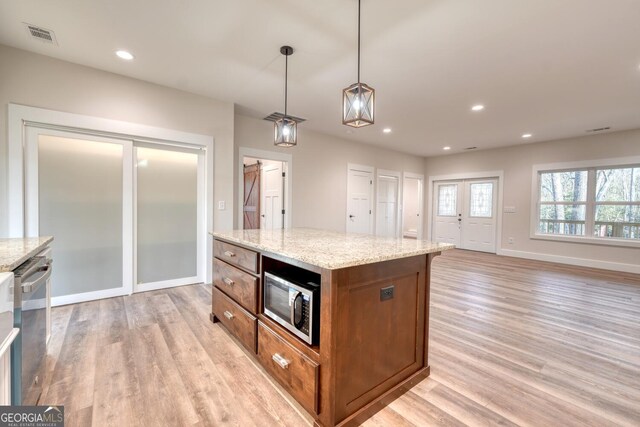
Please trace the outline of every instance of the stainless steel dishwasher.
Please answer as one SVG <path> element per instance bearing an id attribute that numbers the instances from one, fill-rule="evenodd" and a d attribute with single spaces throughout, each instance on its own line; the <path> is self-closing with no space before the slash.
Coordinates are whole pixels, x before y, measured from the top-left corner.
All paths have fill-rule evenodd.
<path id="1" fill-rule="evenodd" d="M 47 296 L 46 283 L 52 272 L 51 260 L 47 255 L 34 257 L 19 266 L 14 272 L 14 327 L 19 328 L 20 332 L 12 346 L 12 405 L 36 405 L 41 396 L 46 357 L 46 304 Z"/>

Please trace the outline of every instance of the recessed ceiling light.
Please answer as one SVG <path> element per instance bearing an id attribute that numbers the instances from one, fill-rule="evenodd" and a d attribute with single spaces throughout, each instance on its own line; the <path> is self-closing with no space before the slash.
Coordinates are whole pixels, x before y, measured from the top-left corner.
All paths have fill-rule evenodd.
<path id="1" fill-rule="evenodd" d="M 391 133 L 392 129 L 390 128 L 384 128 L 383 131 L 385 133 Z"/>
<path id="2" fill-rule="evenodd" d="M 472 106 L 471 110 L 476 112 L 484 110 L 485 106 L 480 104 L 478 104 L 473 106 Z"/>
<path id="3" fill-rule="evenodd" d="M 526 133 L 522 135 L 522 138 L 531 138 L 532 136 L 532 134 L 528 133 Z"/>
<path id="4" fill-rule="evenodd" d="M 444 146 L 443 149 L 444 150 L 446 151 L 451 149 L 451 147 L 449 146 Z"/>
<path id="5" fill-rule="evenodd" d="M 134 59 L 134 55 L 127 51 L 123 50 L 119 50 L 114 53 L 121 59 L 129 61 Z"/>

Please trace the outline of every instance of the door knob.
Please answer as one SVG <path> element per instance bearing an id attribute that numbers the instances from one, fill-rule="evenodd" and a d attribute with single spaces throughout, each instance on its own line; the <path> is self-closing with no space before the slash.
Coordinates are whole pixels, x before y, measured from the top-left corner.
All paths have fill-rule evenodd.
<path id="1" fill-rule="evenodd" d="M 266 215 L 262 214 L 261 217 L 264 218 L 265 216 Z"/>
<path id="2" fill-rule="evenodd" d="M 349 215 L 349 217 L 350 219 L 355 217 L 355 215 Z"/>

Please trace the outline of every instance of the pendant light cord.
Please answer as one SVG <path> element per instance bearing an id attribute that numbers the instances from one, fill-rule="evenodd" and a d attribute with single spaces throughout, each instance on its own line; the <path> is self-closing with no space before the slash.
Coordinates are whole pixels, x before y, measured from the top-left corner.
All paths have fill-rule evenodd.
<path id="1" fill-rule="evenodd" d="M 288 84 L 288 55 L 285 55 L 285 105 L 284 112 L 285 118 L 287 115 L 287 104 Z"/>
<path id="2" fill-rule="evenodd" d="M 358 55 L 357 80 L 359 84 L 360 82 L 360 47 L 361 43 L 360 28 L 361 4 L 361 0 L 358 0 Z"/>

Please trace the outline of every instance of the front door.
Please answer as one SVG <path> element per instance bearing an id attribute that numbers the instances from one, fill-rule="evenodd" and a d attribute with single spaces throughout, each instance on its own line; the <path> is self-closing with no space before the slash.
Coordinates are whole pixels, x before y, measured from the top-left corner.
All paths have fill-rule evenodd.
<path id="1" fill-rule="evenodd" d="M 496 252 L 496 219 L 497 215 L 496 211 L 497 203 L 496 191 L 497 187 L 497 180 L 478 180 L 474 181 L 465 181 L 464 186 L 464 206 L 462 218 L 462 248 L 471 250 L 494 253 Z"/>
<path id="2" fill-rule="evenodd" d="M 460 247 L 461 239 L 462 203 L 461 204 L 462 183 L 460 180 L 455 182 L 438 182 L 434 184 L 435 189 L 434 194 L 435 201 L 434 206 L 434 237 L 437 242 L 454 244 L 456 247 Z"/>
<path id="3" fill-rule="evenodd" d="M 454 244 L 458 248 L 492 253 L 496 253 L 497 207 L 497 179 L 479 179 L 475 180 L 443 181 L 434 183 L 434 224 L 433 229 L 434 237 L 437 242 Z"/>

